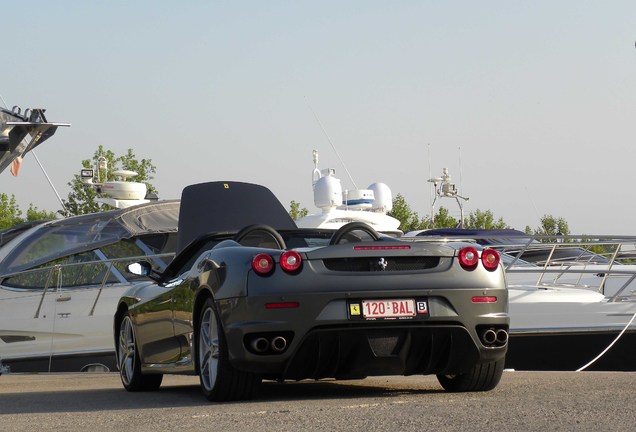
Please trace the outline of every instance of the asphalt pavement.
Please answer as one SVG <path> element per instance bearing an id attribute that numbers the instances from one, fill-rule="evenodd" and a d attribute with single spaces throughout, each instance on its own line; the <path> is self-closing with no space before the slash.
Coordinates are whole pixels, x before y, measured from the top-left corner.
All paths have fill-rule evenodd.
<path id="1" fill-rule="evenodd" d="M 636 373 L 626 372 L 522 372 L 506 371 L 498 387 L 492 391 L 479 393 L 446 393 L 432 376 L 394 377 L 376 377 L 353 381 L 308 381 L 285 383 L 265 382 L 256 400 L 230 403 L 210 403 L 201 394 L 197 377 L 167 376 L 158 392 L 130 393 L 124 390 L 116 373 L 52 374 L 12 374 L 0 376 L 0 431 L 174 431 L 178 430 L 253 431 L 349 431 L 357 429 L 368 431 L 564 431 L 636 431 Z"/>

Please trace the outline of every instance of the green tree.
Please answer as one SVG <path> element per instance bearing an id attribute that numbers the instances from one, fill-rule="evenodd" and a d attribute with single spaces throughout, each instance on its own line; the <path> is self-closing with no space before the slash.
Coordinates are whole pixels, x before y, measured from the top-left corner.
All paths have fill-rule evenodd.
<path id="1" fill-rule="evenodd" d="M 509 227 L 501 217 L 495 222 L 493 213 L 489 210 L 483 211 L 478 209 L 470 213 L 467 219 L 464 224 L 465 228 L 472 229 L 505 229 Z"/>
<path id="2" fill-rule="evenodd" d="M 137 160 L 131 148 L 125 155 L 117 157 L 113 151 L 104 149 L 100 144 L 92 159 L 82 160 L 83 169 L 96 168 L 95 174 L 97 184 L 112 179 L 112 171 L 127 170 L 138 172 L 133 181 L 146 183 L 148 193 L 157 193 L 157 189 L 148 181 L 153 180 L 156 168 L 149 159 Z M 112 209 L 107 205 L 96 201 L 99 195 L 96 189 L 88 186 L 83 182 L 80 175 L 74 175 L 73 179 L 67 184 L 71 189 L 67 200 L 63 200 L 67 212 L 65 216 L 71 216 L 92 213 Z"/>
<path id="3" fill-rule="evenodd" d="M 153 179 L 156 172 L 156 168 L 152 163 L 151 159 L 145 159 L 137 160 L 135 155 L 131 149 L 128 149 L 126 154 L 117 158 L 117 161 L 121 163 L 121 169 L 137 172 L 137 176 L 135 177 L 135 181 L 140 182 L 145 182 L 147 187 L 147 193 L 151 193 L 155 194 L 158 193 L 157 189 L 150 183 L 148 181 Z"/>
<path id="4" fill-rule="evenodd" d="M 440 207 L 437 214 L 433 218 L 435 228 L 453 228 L 459 226 L 459 221 L 450 215 L 449 210 L 443 207 Z"/>
<path id="5" fill-rule="evenodd" d="M 307 208 L 300 208 L 300 203 L 297 202 L 293 200 L 290 203 L 290 208 L 289 213 L 291 218 L 296 221 L 308 215 L 309 212 Z"/>
<path id="6" fill-rule="evenodd" d="M 22 217 L 23 213 L 17 203 L 14 195 L 9 196 L 4 193 L 0 193 L 0 229 L 9 228 L 22 222 L 49 219 L 55 219 L 56 213 L 38 209 L 31 204 L 30 203 L 29 208 L 26 213 L 26 218 Z"/>
<path id="7" fill-rule="evenodd" d="M 28 208 L 26 213 L 27 217 L 26 216 L 26 221 L 47 220 L 56 218 L 58 214 L 55 212 L 44 210 L 40 210 L 32 204 L 29 204 L 29 208 Z"/>
<path id="8" fill-rule="evenodd" d="M 553 241 L 561 235 L 569 235 L 570 233 L 569 227 L 567 221 L 562 218 L 558 218 L 551 215 L 545 215 L 540 219 L 541 225 L 534 230 L 533 234 L 540 236 L 554 236 L 554 239 L 544 239 L 545 242 Z"/>
<path id="9" fill-rule="evenodd" d="M 8 228 L 23 222 L 22 216 L 22 212 L 17 204 L 14 194 L 10 197 L 4 193 L 0 193 L 0 229 Z"/>
<path id="10" fill-rule="evenodd" d="M 404 232 L 431 228 L 430 220 L 424 219 L 420 219 L 418 213 L 412 210 L 402 195 L 398 193 L 393 200 L 393 207 L 391 211 L 387 212 L 388 215 L 397 219 L 401 222 L 399 228 Z"/>
<path id="11" fill-rule="evenodd" d="M 433 218 L 433 222 L 430 221 L 430 217 L 420 218 L 418 214 L 412 210 L 404 198 L 401 194 L 397 194 L 393 201 L 393 211 L 386 213 L 401 221 L 400 229 L 405 232 L 416 230 L 435 228 L 451 228 L 459 226 L 459 220 L 451 216 L 449 210 L 444 207 L 440 207 Z M 464 227 L 471 229 L 503 229 L 509 227 L 501 217 L 497 221 L 490 210 L 483 211 L 479 209 L 470 213 L 468 217 L 464 222 Z"/>

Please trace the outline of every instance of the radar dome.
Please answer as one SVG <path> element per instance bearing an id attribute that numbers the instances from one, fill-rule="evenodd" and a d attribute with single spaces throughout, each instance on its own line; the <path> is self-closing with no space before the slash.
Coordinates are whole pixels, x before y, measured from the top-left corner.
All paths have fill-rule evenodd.
<path id="1" fill-rule="evenodd" d="M 332 176 L 323 176 L 314 184 L 314 203 L 318 208 L 325 209 L 336 207 L 342 205 L 342 188 L 340 180 Z"/>
<path id="2" fill-rule="evenodd" d="M 374 192 L 375 199 L 373 203 L 372 209 L 380 211 L 387 212 L 392 210 L 392 202 L 393 202 L 391 190 L 386 184 L 382 183 L 373 183 L 367 188 Z"/>

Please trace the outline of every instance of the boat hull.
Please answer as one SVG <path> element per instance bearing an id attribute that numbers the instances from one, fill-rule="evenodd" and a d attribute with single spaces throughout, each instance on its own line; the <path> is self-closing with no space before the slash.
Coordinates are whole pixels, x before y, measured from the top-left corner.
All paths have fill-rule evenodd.
<path id="1" fill-rule="evenodd" d="M 578 370 L 593 360 L 607 348 L 619 335 L 622 330 L 595 331 L 588 330 L 582 331 L 511 333 L 509 339 L 509 347 L 506 359 L 506 368 L 517 370 L 570 371 Z M 589 371 L 636 371 L 636 330 L 625 332 L 609 350 L 584 370 Z"/>
<path id="2" fill-rule="evenodd" d="M 100 353 L 92 352 L 84 354 L 79 353 L 67 354 L 58 354 L 51 356 L 26 357 L 14 359 L 2 360 L 0 366 L 7 372 L 15 373 L 78 372 L 102 372 L 117 371 L 117 369 L 114 351 Z"/>

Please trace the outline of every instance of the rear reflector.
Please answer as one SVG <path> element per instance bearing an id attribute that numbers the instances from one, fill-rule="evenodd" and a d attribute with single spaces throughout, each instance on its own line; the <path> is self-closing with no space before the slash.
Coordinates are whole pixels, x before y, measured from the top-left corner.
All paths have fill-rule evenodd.
<path id="1" fill-rule="evenodd" d="M 278 302 L 276 303 L 266 303 L 265 306 L 266 309 L 277 309 L 294 308 L 298 308 L 299 306 L 299 302 Z"/>
<path id="2" fill-rule="evenodd" d="M 474 296 L 476 297 L 472 297 L 471 301 L 474 303 L 496 303 L 497 301 L 497 297 L 495 296 Z"/>

